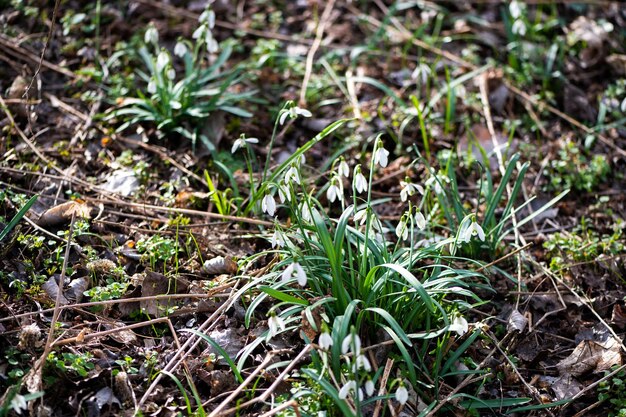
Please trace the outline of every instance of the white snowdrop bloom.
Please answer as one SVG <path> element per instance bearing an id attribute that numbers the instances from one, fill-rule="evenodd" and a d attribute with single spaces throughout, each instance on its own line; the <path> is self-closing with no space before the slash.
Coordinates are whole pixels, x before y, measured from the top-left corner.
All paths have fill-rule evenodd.
<path id="1" fill-rule="evenodd" d="M 209 28 L 213 28 L 215 24 L 215 12 L 212 10 L 208 9 L 204 11 L 203 12 L 199 18 L 199 22 L 207 24 Z"/>
<path id="2" fill-rule="evenodd" d="M 360 354 L 361 345 L 361 341 L 359 335 L 350 333 L 346 336 L 342 342 L 342 347 L 341 349 L 343 354 L 345 354 L 349 351 L 351 351 L 355 354 Z"/>
<path id="3" fill-rule="evenodd" d="M 281 278 L 282 282 L 288 281 L 293 278 L 295 272 L 296 279 L 299 285 L 303 287 L 307 285 L 307 277 L 306 273 L 302 267 L 298 262 L 294 262 L 288 266 L 283 272 Z"/>
<path id="4" fill-rule="evenodd" d="M 365 224 L 367 220 L 367 209 L 363 209 L 359 211 L 354 215 L 354 220 L 355 224 L 359 223 L 361 226 Z"/>
<path id="5" fill-rule="evenodd" d="M 372 380 L 370 379 L 368 379 L 365 384 L 365 391 L 368 396 L 372 396 L 373 395 L 375 390 L 375 386 Z"/>
<path id="6" fill-rule="evenodd" d="M 288 116 L 292 119 L 296 119 L 298 116 L 307 117 L 312 117 L 312 113 L 305 109 L 300 108 L 296 106 L 292 106 L 290 109 L 282 111 L 279 118 L 279 124 L 283 126 Z"/>
<path id="7" fill-rule="evenodd" d="M 444 175 L 433 175 L 425 182 L 425 186 L 431 186 L 433 187 L 436 194 L 442 194 L 444 191 L 442 187 L 443 182 L 444 183 L 449 183 L 450 181 L 448 177 Z"/>
<path id="8" fill-rule="evenodd" d="M 475 234 L 480 240 L 483 241 L 485 240 L 485 234 L 481 226 L 473 219 L 469 226 L 466 228 L 461 237 L 461 241 L 469 242 Z"/>
<path id="9" fill-rule="evenodd" d="M 518 19 L 521 17 L 522 13 L 522 7 L 520 3 L 516 0 L 513 0 L 509 5 L 509 10 L 510 14 L 513 19 Z"/>
<path id="10" fill-rule="evenodd" d="M 264 196 L 264 197 L 262 201 L 262 211 L 265 212 L 271 216 L 273 216 L 275 212 L 276 208 L 276 204 L 274 199 L 269 193 Z"/>
<path id="11" fill-rule="evenodd" d="M 412 71 L 411 78 L 414 80 L 418 80 L 420 81 L 423 86 L 427 83 L 428 79 L 431 74 L 431 69 L 429 65 L 424 62 L 420 62 L 417 66 L 413 72 Z"/>
<path id="12" fill-rule="evenodd" d="M 157 29 L 151 24 L 146 31 L 144 35 L 144 41 L 146 44 L 150 44 L 157 45 L 159 37 Z"/>
<path id="13" fill-rule="evenodd" d="M 423 195 L 425 190 L 418 184 L 412 183 L 408 178 L 404 181 L 400 181 L 401 190 L 400 195 L 403 202 L 407 201 L 409 196 L 413 196 L 417 192 Z"/>
<path id="14" fill-rule="evenodd" d="M 526 25 L 522 20 L 515 20 L 511 28 L 512 33 L 517 34 L 521 36 L 525 36 L 527 30 Z"/>
<path id="15" fill-rule="evenodd" d="M 291 201 L 291 193 L 289 189 L 283 181 L 282 180 L 278 187 L 278 191 L 279 197 L 281 204 L 284 204 L 286 200 L 287 201 Z"/>
<path id="16" fill-rule="evenodd" d="M 382 167 L 386 167 L 388 164 L 388 159 L 389 153 L 384 147 L 383 143 L 381 139 L 378 139 L 376 145 L 376 149 L 374 153 L 374 164 L 378 164 Z"/>
<path id="17" fill-rule="evenodd" d="M 343 157 L 342 156 L 337 169 L 338 176 L 342 176 L 342 175 L 347 178 L 348 178 L 350 173 L 349 171 L 349 167 L 347 163 Z"/>
<path id="18" fill-rule="evenodd" d="M 282 233 L 277 230 L 276 229 L 272 235 L 270 242 L 272 248 L 277 248 L 275 247 L 281 248 L 285 246 L 285 241 L 283 236 Z"/>
<path id="19" fill-rule="evenodd" d="M 179 57 L 182 58 L 188 53 L 188 49 L 185 43 L 180 41 L 178 42 L 177 42 L 174 48 L 174 54 Z"/>
<path id="20" fill-rule="evenodd" d="M 332 203 L 336 200 L 342 201 L 343 199 L 343 191 L 338 185 L 337 187 L 337 182 L 334 178 L 331 182 L 331 184 L 327 190 L 327 196 L 328 200 Z"/>
<path id="21" fill-rule="evenodd" d="M 322 332 L 319 337 L 318 343 L 320 347 L 321 348 L 326 350 L 330 348 L 333 344 L 333 340 L 331 336 L 328 332 Z"/>
<path id="22" fill-rule="evenodd" d="M 157 72 L 161 73 L 167 66 L 169 63 L 169 55 L 166 51 L 162 50 L 157 56 L 156 67 Z"/>
<path id="23" fill-rule="evenodd" d="M 415 222 L 419 229 L 423 230 L 426 226 L 426 220 L 423 214 L 418 210 L 415 215 Z"/>
<path id="24" fill-rule="evenodd" d="M 154 78 L 151 78 L 149 82 L 147 87 L 147 91 L 151 94 L 155 94 L 157 91 L 157 87 L 156 82 Z"/>
<path id="25" fill-rule="evenodd" d="M 449 326 L 448 330 L 452 332 L 455 332 L 459 334 L 459 336 L 462 336 L 467 333 L 469 328 L 467 320 L 464 317 L 457 315 Z"/>
<path id="26" fill-rule="evenodd" d="M 398 238 L 402 240 L 407 240 L 409 236 L 409 228 L 406 219 L 406 215 L 403 215 L 400 220 L 395 230 L 395 233 Z"/>
<path id="27" fill-rule="evenodd" d="M 210 33 L 211 32 L 207 32 L 207 36 L 206 40 L 207 50 L 208 53 L 213 54 L 217 53 L 219 49 L 219 45 L 217 41 Z"/>
<path id="28" fill-rule="evenodd" d="M 367 372 L 371 372 L 372 368 L 370 363 L 366 356 L 362 354 L 360 354 L 356 356 L 355 367 L 354 372 L 356 373 L 358 369 L 362 369 Z"/>
<path id="29" fill-rule="evenodd" d="M 247 147 L 248 144 L 256 144 L 260 141 L 256 138 L 246 138 L 242 135 L 241 137 L 234 141 L 233 145 L 231 149 L 231 153 L 235 153 L 238 149 Z"/>
<path id="30" fill-rule="evenodd" d="M 626 98 L 621 102 L 620 109 L 622 112 L 626 112 Z"/>
<path id="31" fill-rule="evenodd" d="M 284 320 L 280 317 L 276 315 L 269 316 L 268 323 L 269 330 L 268 334 L 267 339 L 268 340 L 272 338 L 277 335 L 279 331 L 283 331 L 286 328 Z"/>
<path id="32" fill-rule="evenodd" d="M 205 25 L 201 25 L 193 32 L 192 37 L 194 39 L 200 39 L 204 37 L 205 37 L 205 32 L 207 31 L 207 27 Z"/>
<path id="33" fill-rule="evenodd" d="M 28 409 L 27 402 L 24 396 L 20 394 L 17 394 L 12 398 L 11 403 L 11 409 L 16 412 L 16 413 L 21 415 L 21 411 L 25 411 Z"/>
<path id="34" fill-rule="evenodd" d="M 396 396 L 396 400 L 402 405 L 406 404 L 408 400 L 408 391 L 405 387 L 404 385 L 400 385 L 396 391 L 395 396 Z"/>
<path id="35" fill-rule="evenodd" d="M 360 387 L 357 391 L 357 386 L 356 381 L 352 380 L 350 380 L 343 385 L 339 392 L 339 398 L 342 399 L 346 399 L 351 392 L 357 392 L 358 397 L 361 402 L 363 399 L 363 393 Z"/>
<path id="36" fill-rule="evenodd" d="M 169 68 L 166 74 L 168 79 L 170 80 L 174 80 L 176 76 L 176 73 L 174 68 Z"/>
<path id="37" fill-rule="evenodd" d="M 361 170 L 360 165 L 355 166 L 354 175 L 354 180 L 353 178 L 355 188 L 358 193 L 361 193 L 366 191 L 368 187 L 367 179 L 365 177 L 362 173 Z"/>
<path id="38" fill-rule="evenodd" d="M 297 168 L 293 165 L 292 164 L 288 170 L 287 170 L 285 174 L 284 179 L 285 184 L 290 184 L 293 182 L 297 184 L 300 184 L 300 179 L 299 174 Z"/>
<path id="39" fill-rule="evenodd" d="M 313 214 L 315 210 L 315 208 L 311 207 L 305 202 L 301 205 L 301 213 L 302 219 L 306 222 L 311 222 L 313 219 Z"/>

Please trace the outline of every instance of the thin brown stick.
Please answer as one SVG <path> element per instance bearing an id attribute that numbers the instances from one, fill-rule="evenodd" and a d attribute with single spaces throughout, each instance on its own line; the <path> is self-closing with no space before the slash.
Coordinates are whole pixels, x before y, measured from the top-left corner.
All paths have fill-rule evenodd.
<path id="1" fill-rule="evenodd" d="M 299 104 L 304 107 L 306 106 L 306 93 L 308 85 L 312 72 L 314 58 L 317 51 L 320 46 L 323 39 L 325 29 L 330 19 L 335 2 L 335 0 L 329 0 L 326 4 L 316 30 L 316 36 L 307 55 L 305 71 L 301 88 Z"/>

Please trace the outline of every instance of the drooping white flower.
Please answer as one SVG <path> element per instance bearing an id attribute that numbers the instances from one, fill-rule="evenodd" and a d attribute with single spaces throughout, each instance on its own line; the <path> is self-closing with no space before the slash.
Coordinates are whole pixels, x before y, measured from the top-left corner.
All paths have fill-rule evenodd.
<path id="1" fill-rule="evenodd" d="M 144 35 L 144 42 L 147 44 L 151 44 L 157 46 L 159 37 L 158 32 L 155 26 L 151 24 L 150 25 Z"/>
<path id="2" fill-rule="evenodd" d="M 282 282 L 288 281 L 292 279 L 295 273 L 298 284 L 303 287 L 307 285 L 307 277 L 306 273 L 302 267 L 298 262 L 294 262 L 288 266 L 283 272 L 281 278 Z"/>
<path id="3" fill-rule="evenodd" d="M 213 54 L 217 53 L 219 49 L 219 45 L 217 41 L 212 35 L 211 33 L 207 31 L 206 42 L 207 48 L 207 52 L 211 54 Z"/>
<path id="4" fill-rule="evenodd" d="M 307 117 L 312 117 L 312 113 L 305 109 L 300 108 L 295 105 L 287 110 L 286 109 L 282 110 L 279 119 L 279 124 L 283 126 L 288 116 L 292 119 L 296 119 L 298 116 Z"/>
<path id="5" fill-rule="evenodd" d="M 260 141 L 256 138 L 246 138 L 242 135 L 241 137 L 234 141 L 233 145 L 231 149 L 231 153 L 235 153 L 238 149 L 247 147 L 249 143 L 250 144 L 256 144 Z"/>
<path id="6" fill-rule="evenodd" d="M 360 369 L 362 369 L 366 371 L 366 372 L 370 372 L 372 370 L 371 365 L 369 361 L 365 355 L 361 354 L 360 354 L 356 356 L 354 371 L 355 373 Z"/>
<path id="7" fill-rule="evenodd" d="M 357 385 L 356 381 L 352 380 L 350 380 L 343 385 L 339 392 L 339 398 L 345 400 L 351 392 L 358 392 L 358 396 L 360 401 L 364 400 L 363 399 L 363 393 L 360 387 L 357 391 Z"/>
<path id="8" fill-rule="evenodd" d="M 364 192 L 367 190 L 368 186 L 367 180 L 363 174 L 362 174 L 360 165 L 355 166 L 354 175 L 354 185 L 357 192 L 360 193 Z"/>
<path id="9" fill-rule="evenodd" d="M 367 219 L 367 209 L 363 209 L 359 211 L 354 215 L 354 220 L 355 224 L 358 223 L 362 226 L 363 225 L 366 223 Z"/>
<path id="10" fill-rule="evenodd" d="M 343 157 L 341 157 L 339 164 L 337 168 L 337 172 L 339 176 L 343 176 L 347 178 L 348 178 L 350 173 L 349 171 L 349 167 L 347 163 Z"/>
<path id="11" fill-rule="evenodd" d="M 515 20 L 511 28 L 512 33 L 521 36 L 525 36 L 527 29 L 526 25 L 523 20 Z"/>
<path id="12" fill-rule="evenodd" d="M 170 80 L 174 80 L 176 76 L 176 72 L 174 68 L 169 68 L 166 73 L 168 79 Z"/>
<path id="13" fill-rule="evenodd" d="M 282 233 L 277 230 L 276 229 L 272 235 L 270 242 L 272 248 L 277 248 L 275 247 L 281 248 L 285 246 L 285 241 L 283 236 Z"/>
<path id="14" fill-rule="evenodd" d="M 376 148 L 374 154 L 374 164 L 378 164 L 382 167 L 386 167 L 388 165 L 388 161 L 389 151 L 387 151 L 384 147 L 384 145 L 381 139 L 379 137 L 376 144 Z"/>
<path id="15" fill-rule="evenodd" d="M 11 409 L 17 413 L 17 414 L 21 414 L 22 411 L 26 411 L 28 409 L 27 402 L 24 396 L 18 393 L 12 398 L 11 403 Z"/>
<path id="16" fill-rule="evenodd" d="M 188 49 L 185 43 L 181 41 L 177 42 L 174 48 L 174 54 L 179 57 L 182 58 L 188 53 Z"/>
<path id="17" fill-rule="evenodd" d="M 340 186 L 337 185 L 338 182 L 336 178 L 333 178 L 333 180 L 331 180 L 331 184 L 327 190 L 327 196 L 328 200 L 332 203 L 336 200 L 343 201 L 343 191 Z"/>
<path id="18" fill-rule="evenodd" d="M 368 379 L 365 384 L 365 391 L 368 396 L 372 396 L 373 395 L 375 390 L 375 386 L 372 380 L 370 379 Z"/>
<path id="19" fill-rule="evenodd" d="M 433 187 L 436 194 L 442 194 L 444 191 L 442 187 L 443 182 L 444 183 L 449 184 L 450 180 L 447 176 L 439 174 L 441 175 L 433 175 L 429 178 L 428 178 L 424 184 L 428 187 L 432 186 Z"/>
<path id="20" fill-rule="evenodd" d="M 264 197 L 262 201 L 262 210 L 271 216 L 273 216 L 275 212 L 276 208 L 276 204 L 274 199 L 271 195 L 271 194 L 267 193 Z"/>
<path id="21" fill-rule="evenodd" d="M 205 9 L 199 18 L 199 22 L 207 24 L 209 28 L 213 28 L 215 24 L 215 13 L 214 11 L 210 9 Z"/>
<path id="22" fill-rule="evenodd" d="M 156 81 L 154 78 L 151 78 L 149 82 L 147 87 L 147 91 L 151 94 L 155 94 L 157 92 L 157 88 Z"/>
<path id="23" fill-rule="evenodd" d="M 460 240 L 465 242 L 469 242 L 474 236 L 478 236 L 481 241 L 485 241 L 485 234 L 481 226 L 473 219 L 469 226 L 463 232 Z"/>
<path id="24" fill-rule="evenodd" d="M 169 55 L 165 50 L 161 50 L 157 56 L 156 67 L 157 72 L 161 73 L 167 66 L 169 64 L 170 58 L 169 60 Z"/>
<path id="25" fill-rule="evenodd" d="M 278 191 L 279 197 L 281 204 L 284 204 L 286 200 L 287 201 L 291 201 L 291 193 L 284 181 L 281 181 L 281 182 L 278 187 Z"/>
<path id="26" fill-rule="evenodd" d="M 279 331 L 283 331 L 286 326 L 284 320 L 280 317 L 274 314 L 269 317 L 268 322 L 269 331 L 268 333 L 267 340 L 271 339 L 279 333 Z"/>
<path id="27" fill-rule="evenodd" d="M 406 218 L 406 215 L 403 215 L 400 220 L 397 226 L 396 227 L 395 232 L 397 237 L 402 240 L 407 240 L 409 236 L 409 229 Z"/>
<path id="28" fill-rule="evenodd" d="M 395 396 L 396 396 L 396 400 L 402 405 L 406 404 L 408 400 L 408 391 L 403 384 L 401 384 L 396 391 Z"/>
<path id="29" fill-rule="evenodd" d="M 468 332 L 469 326 L 467 321 L 463 316 L 457 315 L 449 326 L 448 330 L 452 332 L 456 332 L 461 336 Z"/>
<path id="30" fill-rule="evenodd" d="M 302 219 L 306 222 L 311 222 L 313 219 L 313 213 L 315 212 L 315 208 L 310 206 L 305 202 L 304 201 L 300 207 L 300 211 Z"/>
<path id="31" fill-rule="evenodd" d="M 419 184 L 415 184 L 411 182 L 409 178 L 406 178 L 405 181 L 400 181 L 401 190 L 400 195 L 403 202 L 407 201 L 408 197 L 413 195 L 417 192 L 423 195 L 424 194 L 424 190 Z"/>
<path id="32" fill-rule="evenodd" d="M 415 215 L 415 222 L 419 229 L 423 230 L 426 226 L 426 220 L 423 214 L 418 210 Z"/>
<path id="33" fill-rule="evenodd" d="M 346 336 L 342 342 L 342 347 L 341 349 L 343 354 L 345 354 L 349 351 L 357 355 L 360 354 L 361 344 L 360 337 L 356 334 L 351 333 Z"/>
<path id="34" fill-rule="evenodd" d="M 194 39 L 200 39 L 204 37 L 205 37 L 205 32 L 207 31 L 207 27 L 205 25 L 201 25 L 193 32 L 192 37 Z"/>
<path id="35" fill-rule="evenodd" d="M 509 5 L 509 10 L 510 14 L 513 19 L 518 19 L 521 17 L 522 13 L 522 7 L 520 3 L 516 0 L 513 0 Z"/>
<path id="36" fill-rule="evenodd" d="M 333 344 L 333 340 L 331 336 L 328 332 L 322 332 L 319 337 L 318 343 L 320 347 L 321 348 L 326 350 L 330 348 Z"/>
<path id="37" fill-rule="evenodd" d="M 293 182 L 297 184 L 300 184 L 300 179 L 299 174 L 297 168 L 293 165 L 291 165 L 289 169 L 286 171 L 284 179 L 285 184 L 290 184 Z"/>

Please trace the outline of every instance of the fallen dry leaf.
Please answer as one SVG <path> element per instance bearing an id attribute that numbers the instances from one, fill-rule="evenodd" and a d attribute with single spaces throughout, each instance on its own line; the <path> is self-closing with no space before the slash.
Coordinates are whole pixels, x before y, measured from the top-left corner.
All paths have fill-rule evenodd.
<path id="1" fill-rule="evenodd" d="M 620 342 L 613 337 L 609 337 L 605 342 L 597 342 L 589 340 L 581 341 L 570 355 L 556 365 L 562 375 L 568 374 L 575 376 L 579 376 L 589 372 L 601 372 L 609 369 L 615 365 L 621 365 L 622 361 L 620 351 Z"/>
<path id="2" fill-rule="evenodd" d="M 37 223 L 42 227 L 52 227 L 68 223 L 71 219 L 74 213 L 77 217 L 86 218 L 90 218 L 91 207 L 83 202 L 72 200 L 50 208 L 41 215 Z"/>

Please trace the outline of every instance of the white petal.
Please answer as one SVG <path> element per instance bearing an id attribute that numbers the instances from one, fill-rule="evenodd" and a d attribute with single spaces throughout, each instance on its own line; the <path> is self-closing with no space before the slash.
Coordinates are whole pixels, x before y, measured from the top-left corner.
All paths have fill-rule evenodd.
<path id="1" fill-rule="evenodd" d="M 327 196 L 328 200 L 332 203 L 336 200 L 337 196 L 337 190 L 335 186 L 334 185 L 330 185 L 327 191 Z"/>
<path id="2" fill-rule="evenodd" d="M 331 347 L 333 343 L 333 340 L 331 336 L 328 332 L 324 332 L 320 334 L 318 343 L 321 348 L 323 349 L 327 349 Z"/>
<path id="3" fill-rule="evenodd" d="M 304 117 L 312 117 L 312 113 L 310 111 L 296 107 L 296 114 L 300 115 Z"/>
<path id="4" fill-rule="evenodd" d="M 426 226 L 426 220 L 422 213 L 419 211 L 418 211 L 415 216 L 415 221 L 418 228 L 423 230 Z"/>
<path id="5" fill-rule="evenodd" d="M 365 390 L 368 396 L 372 396 L 374 394 L 375 388 L 373 381 L 370 379 L 368 379 L 365 385 Z"/>
<path id="6" fill-rule="evenodd" d="M 266 194 L 263 199 L 262 202 L 262 210 L 271 216 L 273 216 L 275 212 L 276 208 L 276 204 L 273 197 L 269 194 Z"/>
<path id="7" fill-rule="evenodd" d="M 481 241 L 485 241 L 485 234 L 482 228 L 478 223 L 474 223 L 474 229 L 477 233 L 479 238 Z"/>
<path id="8" fill-rule="evenodd" d="M 289 112 L 287 111 L 283 111 L 279 118 L 279 123 L 280 125 L 284 125 L 284 123 L 289 114 Z"/>
<path id="9" fill-rule="evenodd" d="M 179 57 L 184 57 L 188 51 L 187 46 L 182 42 L 177 42 L 174 49 L 174 54 Z"/>
<path id="10" fill-rule="evenodd" d="M 296 264 L 292 263 L 284 270 L 281 276 L 281 280 L 284 282 L 288 281 L 292 278 L 295 265 Z"/>
<path id="11" fill-rule="evenodd" d="M 233 153 L 233 154 L 240 148 L 242 144 L 241 139 L 237 139 L 233 144 L 232 148 L 231 149 L 231 153 Z"/>
<path id="12" fill-rule="evenodd" d="M 307 277 L 306 273 L 302 267 L 299 263 L 294 263 L 296 272 L 297 280 L 298 284 L 303 287 L 305 287 L 307 283 Z"/>
<path id="13" fill-rule="evenodd" d="M 342 387 L 339 392 L 339 398 L 342 399 L 346 399 L 351 391 L 354 391 L 356 388 L 356 382 L 352 380 L 351 380 L 342 386 Z"/>
<path id="14" fill-rule="evenodd" d="M 403 405 L 408 401 L 408 393 L 407 389 L 403 386 L 401 385 L 396 391 L 395 395 L 398 402 Z"/>

